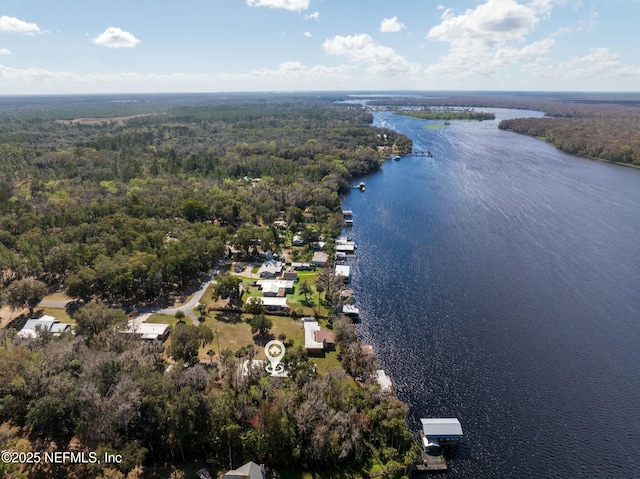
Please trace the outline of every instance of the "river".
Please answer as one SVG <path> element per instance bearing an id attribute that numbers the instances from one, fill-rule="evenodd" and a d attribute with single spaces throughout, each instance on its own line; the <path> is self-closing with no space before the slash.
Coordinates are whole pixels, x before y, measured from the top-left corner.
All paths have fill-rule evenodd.
<path id="1" fill-rule="evenodd" d="M 465 435 L 456 453 L 448 458 L 449 478 L 597 477 L 602 478 L 640 477 L 640 275 L 640 171 L 565 154 L 542 141 L 496 128 L 499 119 L 541 114 L 514 110 L 488 109 L 497 113 L 496 121 L 474 122 L 452 121 L 449 127 L 428 129 L 423 126 L 435 123 L 378 111 L 373 124 L 397 130 L 413 139 L 415 148 L 433 151 L 433 158 L 407 156 L 398 161 L 386 161 L 381 170 L 364 178 L 367 192 L 353 191 L 344 198 L 343 208 L 353 210 L 354 224 L 349 233 L 358 245 L 357 255 L 348 261 L 352 268 L 352 284 L 362 316 L 357 331 L 363 341 L 373 344 L 383 367 L 391 377 L 398 396 L 410 405 L 410 427 L 417 433 L 420 417 L 458 417 Z"/>

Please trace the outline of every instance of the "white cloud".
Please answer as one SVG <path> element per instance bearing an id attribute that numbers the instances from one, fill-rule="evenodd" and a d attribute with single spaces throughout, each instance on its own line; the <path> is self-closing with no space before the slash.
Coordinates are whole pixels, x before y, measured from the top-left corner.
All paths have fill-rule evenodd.
<path id="1" fill-rule="evenodd" d="M 534 42 L 519 49 L 508 47 L 498 49 L 494 56 L 495 64 L 513 64 L 532 57 L 543 55 L 551 51 L 555 44 L 555 39 L 546 39 L 540 41 Z"/>
<path id="2" fill-rule="evenodd" d="M 351 69 L 351 67 L 344 65 L 334 67 L 330 67 L 318 65 L 310 67 L 299 62 L 290 61 L 281 63 L 278 69 L 270 69 L 266 68 L 260 69 L 255 69 L 250 72 L 251 77 L 257 77 L 263 79 L 277 79 L 301 81 L 321 81 L 341 79 L 346 78 L 345 73 Z"/>
<path id="3" fill-rule="evenodd" d="M 592 31 L 596 24 L 599 15 L 597 12 L 593 12 L 585 19 L 580 20 L 571 25 L 563 27 L 558 30 L 558 34 L 570 34 L 578 32 L 588 32 Z"/>
<path id="4" fill-rule="evenodd" d="M 40 33 L 41 31 L 39 27 L 35 23 L 31 23 L 20 20 L 14 17 L 4 16 L 0 16 L 0 31 L 6 32 L 17 33 L 28 33 L 26 34 Z"/>
<path id="5" fill-rule="evenodd" d="M 1 49 L 0 50 L 0 55 L 12 55 L 12 52 L 10 50 L 3 48 Z"/>
<path id="6" fill-rule="evenodd" d="M 348 73 L 354 68 L 348 65 L 330 66 L 315 65 L 309 66 L 296 62 L 284 62 L 274 69 L 265 68 L 252 70 L 246 73 L 229 73 L 223 72 L 194 74 L 182 72 L 163 74 L 128 72 L 121 72 L 86 74 L 64 71 L 53 71 L 36 68 L 28 68 L 20 69 L 0 64 L 0 94 L 30 94 L 36 92 L 40 94 L 92 93 L 101 92 L 143 93 L 175 91 L 190 92 L 217 91 L 249 91 L 335 89 L 340 85 L 353 79 Z"/>
<path id="7" fill-rule="evenodd" d="M 343 56 L 356 63 L 367 65 L 367 71 L 371 74 L 416 74 L 420 67 L 416 64 L 409 63 L 403 56 L 396 53 L 392 48 L 381 45 L 375 42 L 371 36 L 367 34 L 358 34 L 345 36 L 337 35 L 332 39 L 328 39 L 323 43 L 323 47 L 326 52 L 332 55 L 339 56 Z"/>
<path id="8" fill-rule="evenodd" d="M 304 34 L 305 37 L 311 38 L 313 36 L 311 32 L 307 31 L 305 31 Z"/>
<path id="9" fill-rule="evenodd" d="M 386 18 L 382 20 L 380 28 L 380 32 L 397 32 L 405 28 L 404 24 L 398 21 L 398 17 L 396 16 L 390 18 Z"/>
<path id="10" fill-rule="evenodd" d="M 498 69 L 507 65 L 521 64 L 548 53 L 556 43 L 549 38 L 526 44 L 527 38 L 534 30 L 542 18 L 548 17 L 554 6 L 568 3 L 568 0 L 534 0 L 527 4 L 514 0 L 488 0 L 473 9 L 468 9 L 459 15 L 451 9 L 445 9 L 441 16 L 441 22 L 428 32 L 427 39 L 449 43 L 449 52 L 425 70 L 432 75 L 455 74 L 466 78 L 474 76 L 490 76 L 498 73 Z"/>
<path id="11" fill-rule="evenodd" d="M 524 66 L 525 71 L 538 78 L 546 78 L 553 82 L 562 77 L 564 83 L 575 85 L 579 84 L 590 85 L 600 85 L 603 79 L 629 80 L 637 83 L 640 79 L 640 66 L 625 65 L 621 62 L 619 54 L 603 47 L 592 49 L 589 54 L 579 57 L 575 57 L 555 65 L 544 59 L 539 59 Z"/>
<path id="12" fill-rule="evenodd" d="M 309 7 L 310 0 L 247 0 L 247 5 L 254 7 L 259 7 L 280 8 L 292 11 L 299 11 L 308 9 Z"/>
<path id="13" fill-rule="evenodd" d="M 112 48 L 129 48 L 134 47 L 141 42 L 130 33 L 125 31 L 117 27 L 110 27 L 91 41 L 95 44 Z"/>
<path id="14" fill-rule="evenodd" d="M 462 15 L 455 15 L 452 9 L 445 10 L 441 17 L 441 23 L 429 31 L 427 38 L 435 40 L 448 42 L 455 45 L 479 43 L 486 45 L 494 45 L 502 42 L 514 40 L 524 40 L 525 35 L 530 32 L 539 20 L 535 9 L 529 6 L 520 4 L 515 0 L 489 0 L 484 4 L 478 6 L 475 10 L 468 9 Z"/>
<path id="15" fill-rule="evenodd" d="M 320 13 L 316 11 L 317 12 L 315 12 L 311 14 L 307 14 L 304 16 L 304 20 L 314 20 L 319 21 L 320 15 Z"/>

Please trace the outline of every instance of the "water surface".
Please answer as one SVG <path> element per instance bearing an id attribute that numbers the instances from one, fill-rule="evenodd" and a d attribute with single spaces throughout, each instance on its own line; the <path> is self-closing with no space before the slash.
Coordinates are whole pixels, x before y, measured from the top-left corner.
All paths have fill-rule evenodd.
<path id="1" fill-rule="evenodd" d="M 413 139 L 415 148 L 433 151 L 434 158 L 408 157 L 386 163 L 380 171 L 365 178 L 367 192 L 352 191 L 344 200 L 343 207 L 355 211 L 351 234 L 358 245 L 357 257 L 351 260 L 354 287 L 362 319 L 357 331 L 364 340 L 373 344 L 384 367 L 393 379 L 399 397 L 410 405 L 412 430 L 419 431 L 419 417 L 459 417 L 466 435 L 456 455 L 449 460 L 449 478 L 488 477 L 640 477 L 640 293 L 640 214 L 640 171 L 567 155 L 542 141 L 497 129 L 499 118 L 541 114 L 497 109 L 498 121 L 454 122 L 448 128 L 424 129 L 425 121 L 376 112 L 374 124 L 396 129 Z"/>

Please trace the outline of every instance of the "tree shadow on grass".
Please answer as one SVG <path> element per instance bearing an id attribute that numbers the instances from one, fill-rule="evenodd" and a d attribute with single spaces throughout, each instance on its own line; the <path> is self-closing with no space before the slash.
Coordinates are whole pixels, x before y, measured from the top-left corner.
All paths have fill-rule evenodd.
<path id="1" fill-rule="evenodd" d="M 237 324 L 242 322 L 242 315 L 240 312 L 220 311 L 217 315 L 216 320 L 229 324 Z"/>
<path id="2" fill-rule="evenodd" d="M 29 318 L 29 314 L 28 313 L 24 313 L 12 319 L 7 323 L 6 328 L 10 328 L 19 331 L 24 327 L 26 323 Z"/>
<path id="3" fill-rule="evenodd" d="M 256 333 L 253 337 L 253 339 L 254 343 L 260 346 L 264 347 L 270 341 L 275 339 L 275 336 L 272 334 L 261 335 Z"/>

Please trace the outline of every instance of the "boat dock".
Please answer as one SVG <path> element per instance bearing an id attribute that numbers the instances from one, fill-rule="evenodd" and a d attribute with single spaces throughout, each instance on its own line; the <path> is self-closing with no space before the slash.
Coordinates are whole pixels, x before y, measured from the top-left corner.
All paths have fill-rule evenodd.
<path id="1" fill-rule="evenodd" d="M 443 472 L 447 471 L 447 465 L 445 460 L 443 446 L 456 445 L 463 434 L 459 420 L 455 418 L 421 418 L 422 429 L 420 433 L 423 450 L 421 454 L 421 459 L 420 463 L 413 466 L 412 471 L 412 475 L 417 475 L 427 473 Z"/>
<path id="2" fill-rule="evenodd" d="M 445 472 L 447 471 L 447 467 L 442 450 L 437 451 L 423 451 L 421 454 L 422 464 L 415 465 L 413 469 L 413 473 L 426 473 Z"/>

